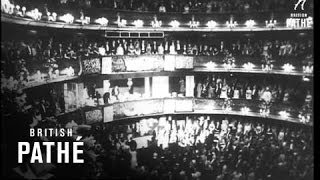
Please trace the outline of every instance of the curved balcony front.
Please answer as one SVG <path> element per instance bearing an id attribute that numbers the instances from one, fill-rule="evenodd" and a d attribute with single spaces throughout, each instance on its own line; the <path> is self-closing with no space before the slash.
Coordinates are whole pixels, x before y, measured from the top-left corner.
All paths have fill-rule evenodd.
<path id="1" fill-rule="evenodd" d="M 242 56 L 235 57 L 235 63 L 229 64 L 224 57 L 212 56 L 199 56 L 177 55 L 169 55 L 151 55 L 129 56 L 106 56 L 99 58 L 88 58 L 83 61 L 83 74 L 104 74 L 109 75 L 133 73 L 167 72 L 179 72 L 183 71 L 196 72 L 224 72 L 247 73 L 272 74 L 292 75 L 303 76 L 313 76 L 313 71 L 307 71 L 302 65 L 302 60 L 295 58 L 285 58 L 272 63 L 272 68 L 264 65 L 260 59 Z M 286 62 L 291 62 L 287 64 L 293 65 L 287 68 Z"/>
<path id="2" fill-rule="evenodd" d="M 224 57 L 206 56 L 169 55 L 151 55 L 129 56 L 115 56 L 82 57 L 82 60 L 77 60 L 61 61 L 59 70 L 60 76 L 49 74 L 47 68 L 35 63 L 33 67 L 29 67 L 34 72 L 40 71 L 41 73 L 35 73 L 30 77 L 28 82 L 23 82 L 23 89 L 30 88 L 41 85 L 72 80 L 77 80 L 78 77 L 83 76 L 89 76 L 93 74 L 105 76 L 109 79 L 115 79 L 120 78 L 119 75 L 131 77 L 140 77 L 154 75 L 182 74 L 206 73 L 211 72 L 242 73 L 265 74 L 283 75 L 309 77 L 313 77 L 313 71 L 309 71 L 299 63 L 293 63 L 295 62 L 299 62 L 299 59 L 293 58 L 287 58 L 274 62 L 272 69 L 268 68 L 261 63 L 259 59 L 248 57 L 240 56 L 236 58 L 236 62 L 233 64 L 224 63 Z M 293 66 L 288 68 L 284 67 L 285 63 L 283 62 L 292 62 Z M 70 74 L 69 66 L 73 68 L 73 74 Z"/>
<path id="3" fill-rule="evenodd" d="M 88 106 L 81 108 L 82 117 L 84 117 L 85 124 L 90 124 L 102 122 L 106 123 L 125 119 L 129 119 L 148 116 L 170 115 L 175 114 L 192 114 L 231 115 L 255 117 L 261 118 L 272 119 L 297 123 L 312 125 L 311 121 L 307 123 L 301 119 L 299 109 L 295 107 L 281 103 L 274 103 L 270 106 L 267 106 L 263 101 L 238 99 L 237 100 L 215 99 L 191 98 L 154 98 L 150 99 L 146 99 L 122 102 L 117 102 L 112 104 L 99 106 Z"/>
<path id="4" fill-rule="evenodd" d="M 80 13 L 76 10 L 59 10 L 56 12 L 58 15 L 55 21 L 48 20 L 48 16 L 45 15 L 36 20 L 25 15 L 20 15 L 1 13 L 1 21 L 11 23 L 34 26 L 56 28 L 74 29 L 95 30 L 124 31 L 172 32 L 177 31 L 221 32 L 228 31 L 263 31 L 286 30 L 313 30 L 313 17 L 312 13 L 305 12 L 302 18 L 291 17 L 293 12 L 276 12 L 236 13 L 192 14 L 170 13 L 153 13 L 147 12 L 141 13 L 126 11 L 119 12 L 117 11 L 110 11 L 102 9 L 89 9 L 84 11 L 85 16 L 90 19 L 85 20 L 80 17 Z M 70 14 L 75 19 L 71 22 L 66 23 L 61 17 L 66 14 Z M 102 24 L 97 21 L 100 18 L 106 18 L 107 23 Z M 119 25 L 119 19 L 127 21 L 125 24 Z M 154 26 L 151 22 L 160 22 L 161 20 L 160 26 Z M 251 25 L 247 24 L 247 20 L 252 20 L 255 22 Z M 136 25 L 135 20 L 141 20 L 142 24 Z M 172 21 L 176 21 L 180 24 L 175 25 L 171 25 Z M 215 23 L 210 25 L 207 23 L 211 21 Z M 155 16 L 157 17 L 155 21 Z"/>

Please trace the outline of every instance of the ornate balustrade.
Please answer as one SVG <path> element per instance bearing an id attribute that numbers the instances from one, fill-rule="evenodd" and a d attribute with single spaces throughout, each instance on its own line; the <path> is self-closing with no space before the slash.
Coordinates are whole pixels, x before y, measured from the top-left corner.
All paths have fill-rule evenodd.
<path id="1" fill-rule="evenodd" d="M 295 123 L 302 123 L 299 117 L 299 109 L 291 106 L 280 103 L 275 103 L 268 107 L 266 106 L 264 102 L 256 100 L 234 99 L 233 100 L 217 99 L 186 98 L 185 98 L 163 98 L 159 99 L 146 99 L 122 102 L 117 102 L 112 104 L 92 107 L 85 107 L 81 110 L 85 119 L 84 122 L 87 124 L 102 122 L 109 122 L 133 118 L 148 116 L 152 116 L 176 114 L 214 114 L 229 115 L 246 116 L 287 121 Z M 307 125 L 313 125 L 310 121 Z"/>

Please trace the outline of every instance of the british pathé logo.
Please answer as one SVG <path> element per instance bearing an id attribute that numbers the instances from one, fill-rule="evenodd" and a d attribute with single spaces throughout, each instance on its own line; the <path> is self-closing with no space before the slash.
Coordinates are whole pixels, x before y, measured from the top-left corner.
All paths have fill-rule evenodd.
<path id="1" fill-rule="evenodd" d="M 307 0 L 298 0 L 294 7 L 294 10 L 298 10 L 297 9 L 300 4 L 301 10 L 304 10 L 304 6 Z"/>
<path id="2" fill-rule="evenodd" d="M 306 11 L 305 13 L 304 10 L 305 4 L 307 0 L 297 0 L 297 1 L 294 5 L 294 10 L 295 12 L 290 13 L 290 17 L 286 19 L 286 27 L 288 28 L 297 29 L 312 28 L 313 26 L 313 19 Z M 303 12 L 299 11 L 297 11 L 301 9 Z"/>

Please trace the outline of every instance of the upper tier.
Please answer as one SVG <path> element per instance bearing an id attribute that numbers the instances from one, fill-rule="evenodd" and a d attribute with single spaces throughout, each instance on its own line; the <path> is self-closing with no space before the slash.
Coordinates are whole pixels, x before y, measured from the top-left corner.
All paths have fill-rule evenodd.
<path id="1" fill-rule="evenodd" d="M 267 11 L 271 8 L 262 8 L 254 7 L 249 11 L 245 10 L 241 10 L 230 12 L 222 11 L 206 13 L 206 10 L 190 11 L 188 13 L 174 12 L 162 13 L 164 12 L 143 12 L 123 10 L 122 8 L 110 9 L 92 7 L 88 8 L 84 7 L 62 5 L 60 6 L 37 4 L 32 4 L 32 2 L 27 5 L 24 3 L 17 5 L 2 3 L 2 21 L 15 23 L 58 28 L 71 28 L 97 30 L 123 30 L 160 31 L 262 31 L 271 30 L 310 29 L 313 27 L 312 10 L 309 5 L 303 10 L 299 7 L 294 11 L 294 3 L 290 1 L 284 7 L 280 5 L 275 5 L 279 8 L 272 8 L 275 12 Z M 252 10 L 257 8 L 257 12 Z"/>
<path id="2" fill-rule="evenodd" d="M 172 0 L 168 1 L 158 0 L 86 0 L 56 0 L 52 1 L 48 0 L 14 0 L 15 4 L 19 4 L 21 7 L 24 6 L 29 9 L 36 8 L 44 10 L 70 10 L 74 9 L 97 10 L 109 10 L 126 11 L 140 13 L 144 12 L 161 13 L 180 13 L 184 14 L 189 13 L 201 13 L 212 14 L 235 13 L 266 12 L 271 11 L 284 12 L 294 10 L 302 10 L 310 12 L 313 10 L 313 1 L 309 1 L 301 2 L 289 0 L 267 0 L 269 1 L 261 0 L 237 0 L 239 1 L 231 0 Z M 2 4 L 5 4 L 12 0 L 4 0 Z"/>

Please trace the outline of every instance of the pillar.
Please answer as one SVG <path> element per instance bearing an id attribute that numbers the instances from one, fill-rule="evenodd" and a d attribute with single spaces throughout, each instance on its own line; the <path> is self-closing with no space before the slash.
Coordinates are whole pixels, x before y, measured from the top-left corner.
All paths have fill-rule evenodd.
<path id="1" fill-rule="evenodd" d="M 194 97 L 194 89 L 195 85 L 194 80 L 194 76 L 186 76 L 186 81 L 185 79 L 186 87 L 186 95 L 184 96 L 189 97 Z"/>

